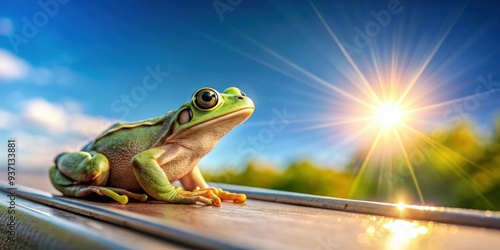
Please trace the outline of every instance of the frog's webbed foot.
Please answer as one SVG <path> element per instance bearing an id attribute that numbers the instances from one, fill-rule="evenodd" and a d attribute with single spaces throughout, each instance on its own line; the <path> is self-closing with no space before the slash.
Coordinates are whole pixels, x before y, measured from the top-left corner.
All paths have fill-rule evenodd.
<path id="1" fill-rule="evenodd" d="M 211 191 L 218 197 L 222 200 L 231 200 L 235 202 L 236 203 L 244 203 L 246 200 L 246 195 L 244 194 L 231 193 L 231 192 L 223 190 L 222 188 L 217 188 L 213 187 L 203 188 L 197 187 L 197 188 L 193 190 L 193 192 L 204 191 L 210 190 Z"/>
<path id="2" fill-rule="evenodd" d="M 212 189 L 202 190 L 187 191 L 179 187 L 175 187 L 176 194 L 171 198 L 169 202 L 173 203 L 194 204 L 200 202 L 206 205 L 210 205 L 219 206 L 221 205 L 221 199 L 216 195 Z"/>
<path id="3" fill-rule="evenodd" d="M 231 193 L 220 188 L 210 187 L 208 185 L 205 181 L 200 171 L 198 166 L 195 166 L 192 171 L 180 179 L 182 186 L 187 190 L 193 190 L 193 192 L 204 191 L 211 191 L 218 197 L 222 200 L 231 200 L 237 203 L 244 203 L 246 200 L 246 195 L 244 194 Z"/>

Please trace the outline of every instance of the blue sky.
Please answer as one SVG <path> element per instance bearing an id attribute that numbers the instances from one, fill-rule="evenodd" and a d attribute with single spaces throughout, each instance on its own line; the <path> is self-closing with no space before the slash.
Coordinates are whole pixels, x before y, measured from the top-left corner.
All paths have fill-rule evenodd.
<path id="1" fill-rule="evenodd" d="M 372 134 L 354 136 L 367 124 L 352 124 L 351 120 L 359 115 L 359 100 L 372 102 L 368 85 L 383 99 L 381 90 L 395 85 L 395 96 L 400 96 L 417 76 L 405 99 L 415 108 L 462 98 L 466 98 L 418 114 L 423 122 L 415 122 L 414 126 L 427 132 L 437 127 L 448 128 L 461 116 L 475 121 L 486 136 L 499 112 L 498 106 L 500 73 L 500 5 L 494 1 L 322 1 L 233 1 L 234 7 L 228 1 L 119 1 L 54 1 L 35 2 L 2 1 L 0 11 L 0 136 L 18 139 L 20 148 L 19 162 L 29 168 L 47 169 L 56 153 L 66 150 L 76 150 L 115 120 L 133 121 L 161 115 L 189 100 L 192 93 L 205 85 L 221 91 L 230 86 L 238 87 L 254 100 L 257 109 L 251 119 L 227 135 L 201 163 L 209 168 L 257 157 L 278 165 L 304 156 L 332 166 L 344 165 L 357 149 L 364 148 L 373 138 Z M 477 77 L 491 81 L 479 89 L 490 92 L 480 98 L 473 96 L 482 82 Z M 455 103 L 469 107 L 459 112 L 452 111 Z M 289 120 L 283 121 L 278 113 L 289 113 Z"/>

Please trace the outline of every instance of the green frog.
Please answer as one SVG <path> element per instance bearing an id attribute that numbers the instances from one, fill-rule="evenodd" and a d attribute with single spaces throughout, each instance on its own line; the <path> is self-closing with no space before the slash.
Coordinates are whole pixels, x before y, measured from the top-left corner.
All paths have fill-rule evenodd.
<path id="1" fill-rule="evenodd" d="M 209 153 L 224 135 L 250 117 L 254 110 L 253 101 L 237 88 L 231 87 L 220 93 L 211 88 L 202 88 L 194 93 L 190 101 L 182 105 L 179 109 L 168 112 L 162 116 L 132 123 L 116 123 L 78 152 L 67 152 L 59 154 L 54 161 L 55 165 L 50 168 L 49 174 L 53 186 L 66 196 L 77 197 L 84 197 L 94 193 L 100 195 L 109 197 L 122 204 L 128 203 L 129 198 L 146 202 L 148 195 L 158 200 L 170 203 L 193 204 L 198 202 L 208 205 L 220 206 L 222 200 L 229 200 L 239 203 L 245 202 L 246 195 L 233 193 L 217 188 L 208 186 L 199 170 L 198 163 L 202 157 Z M 182 187 L 170 184 L 177 180 L 181 181 Z"/>

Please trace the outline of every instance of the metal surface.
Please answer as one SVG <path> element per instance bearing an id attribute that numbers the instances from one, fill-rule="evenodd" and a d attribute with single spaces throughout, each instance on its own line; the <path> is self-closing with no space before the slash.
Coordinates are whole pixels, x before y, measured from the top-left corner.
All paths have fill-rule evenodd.
<path id="1" fill-rule="evenodd" d="M 78 199 L 72 199 L 61 197 L 56 197 L 46 192 L 18 185 L 16 192 L 17 196 L 43 204 L 57 208 L 111 223 L 124 227 L 160 237 L 190 247 L 208 249 L 241 249 L 240 245 L 233 242 L 229 239 L 224 239 L 209 235 L 202 231 L 198 231 L 188 225 L 179 224 L 174 221 L 165 221 L 159 222 L 152 217 L 145 216 L 141 214 L 133 214 L 124 210 L 109 209 L 109 206 L 100 206 L 105 204 L 88 202 Z M 0 190 L 8 194 L 9 188 L 6 182 L 0 182 Z M 129 206 L 118 205 L 125 208 Z M 146 206 L 148 204 L 140 204 Z"/>
<path id="2" fill-rule="evenodd" d="M 121 228 L 113 225 L 40 204 L 18 197 L 15 199 L 16 204 L 15 213 L 8 216 L 4 216 L 9 212 L 3 211 L 11 205 L 7 202 L 0 202 L 0 210 L 2 213 L 1 224 L 4 225 L 8 224 L 7 220 L 12 216 L 16 217 L 16 233 L 14 242 L 7 239 L 10 233 L 7 227 L 0 227 L 0 249 L 91 249 L 95 250 L 102 249 L 182 249 L 181 247 L 153 237 Z"/>
<path id="3" fill-rule="evenodd" d="M 500 229 L 500 212 L 441 207 L 395 204 L 354 200 L 317 196 L 281 191 L 224 184 L 212 183 L 211 185 L 233 192 L 241 193 L 245 193 L 248 198 L 259 200 L 312 207 L 349 212 L 378 215 L 405 219 L 422 220 L 462 225 Z"/>
<path id="4" fill-rule="evenodd" d="M 292 249 L 449 249 L 496 249 L 500 244 L 500 230 L 440 223 L 433 221 L 425 221 L 394 218 L 372 214 L 395 212 L 389 209 L 398 209 L 397 205 L 333 199 L 325 202 L 327 209 L 308 206 L 321 206 L 323 200 L 313 200 L 320 197 L 294 197 L 292 193 L 283 194 L 278 192 L 234 186 L 226 187 L 246 192 L 252 197 L 278 201 L 272 202 L 249 199 L 246 204 L 223 203 L 221 207 L 216 207 L 197 205 L 178 205 L 155 202 L 140 203 L 135 201 L 124 206 L 114 202 L 100 201 L 92 201 L 53 196 L 49 193 L 23 188 L 19 189 L 19 195 L 28 199 L 92 218 L 105 221 L 143 233 L 160 237 L 164 239 L 198 248 Z M 475 211 L 459 210 L 460 213 L 471 213 L 473 218 L 479 215 Z M 444 209 L 439 215 L 446 215 L 450 210 Z M 498 219 L 496 212 L 488 218 Z M 280 202 L 301 204 L 301 206 L 285 204 Z M 368 209 L 370 214 L 360 213 Z M 352 208 L 355 213 L 345 211 Z"/>

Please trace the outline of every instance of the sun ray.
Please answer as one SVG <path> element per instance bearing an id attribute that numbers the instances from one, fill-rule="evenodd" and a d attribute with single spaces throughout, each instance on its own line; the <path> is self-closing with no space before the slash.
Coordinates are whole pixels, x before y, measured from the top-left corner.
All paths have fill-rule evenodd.
<path id="1" fill-rule="evenodd" d="M 422 97 L 437 91 L 440 87 L 450 84 L 455 79 L 465 74 L 478 65 L 490 58 L 494 57 L 500 52 L 500 48 L 493 51 L 486 56 L 474 62 L 470 62 L 469 65 L 454 73 L 449 76 L 445 79 L 436 80 L 432 80 L 434 85 L 428 86 L 427 90 L 419 95 L 418 97 Z M 438 79 L 437 76 L 442 74 L 439 69 L 434 74 L 427 77 L 429 79 Z M 415 97 L 411 100 L 405 101 L 408 105 L 417 101 L 414 101 Z M 453 85 L 464 85 L 460 82 L 454 82 Z M 447 59 L 446 64 L 451 60 Z M 480 94 L 482 93 L 477 93 Z"/>
<path id="2" fill-rule="evenodd" d="M 230 45 L 220 40 L 203 33 L 198 34 L 209 40 L 215 43 L 225 47 L 232 51 L 233 51 L 245 57 L 265 66 L 280 73 L 300 82 L 305 83 L 305 84 L 313 87 L 319 90 L 322 90 L 315 85 L 310 84 L 299 78 L 279 68 L 274 66 L 269 63 L 255 57 Z"/>
<path id="3" fill-rule="evenodd" d="M 413 131 L 415 133 L 419 135 L 426 140 L 431 142 L 439 146 L 443 149 L 452 154 L 460 158 L 464 161 L 480 170 L 484 171 L 489 174 L 494 175 L 496 175 L 494 173 L 489 170 L 478 165 L 471 160 L 464 156 L 458 153 L 444 145 L 443 145 L 430 137 L 419 131 L 407 125 L 403 125 Z"/>
<path id="4" fill-rule="evenodd" d="M 409 82 L 407 87 L 402 94 L 397 103 L 399 104 L 405 99 L 407 95 L 414 86 L 430 62 L 434 57 L 436 53 L 440 48 L 444 41 L 448 36 L 448 35 L 457 22 L 459 18 L 465 9 L 465 5 L 462 5 L 458 15 L 456 15 L 453 19 L 452 23 L 447 29 L 443 35 L 439 40 L 436 45 L 429 54 L 424 61 L 420 67 L 417 71 L 417 72 Z"/>
<path id="5" fill-rule="evenodd" d="M 348 197 L 354 197 L 352 196 L 356 193 L 357 185 L 358 185 L 362 175 L 374 151 L 377 146 L 381 136 L 383 132 L 382 129 L 380 129 L 365 158 L 362 163 L 361 167 L 360 167 L 358 172 L 356 175 L 355 180 L 352 185 L 349 193 Z"/>
<path id="6" fill-rule="evenodd" d="M 449 152 L 456 154 L 460 156 L 460 155 L 438 142 L 417 130 L 410 127 L 413 131 L 417 133 L 432 147 L 436 149 L 439 154 L 449 162 L 455 166 L 455 168 L 451 167 L 451 170 L 465 181 L 479 197 L 491 207 L 496 210 L 497 208 L 492 202 L 483 195 L 483 187 L 478 183 L 464 170 L 455 162 L 447 156 L 447 155 L 440 151 L 440 147 L 442 149 L 450 150 Z M 474 165 L 474 163 L 470 162 Z M 489 173 L 492 174 L 494 173 Z"/>
<path id="7" fill-rule="evenodd" d="M 398 130 L 394 130 L 394 132 L 401 148 L 403 156 L 410 172 L 412 179 L 419 197 L 420 201 L 422 205 L 425 205 L 425 203 L 419 184 L 412 165 L 410 161 L 406 150 L 401 139 L 400 135 Z"/>
<path id="8" fill-rule="evenodd" d="M 283 62 L 296 70 L 301 73 L 325 87 L 334 91 L 340 94 L 345 97 L 349 98 L 365 106 L 370 107 L 373 105 L 359 98 L 358 98 L 351 94 L 335 86 L 329 82 L 319 77 L 289 60 L 278 53 L 261 44 L 255 40 L 240 32 L 237 32 L 240 36 L 251 42 L 269 54 Z"/>
<path id="9" fill-rule="evenodd" d="M 230 45 L 206 34 L 200 32 L 200 35 L 213 42 L 223 46 L 247 58 L 257 62 L 267 67 L 291 78 L 297 81 L 313 87 L 319 90 L 323 90 L 322 89 L 303 80 L 281 69 L 253 56 Z M 371 104 L 346 92 L 309 72 L 303 69 L 284 58 L 280 56 L 282 58 L 277 58 L 292 64 L 301 69 L 300 72 L 305 74 L 323 86 L 328 88 L 349 99 L 368 107 L 371 107 Z M 265 48 L 264 50 L 269 53 L 270 50 L 262 45 L 261 45 L 253 40 L 250 41 L 255 42 L 257 46 L 261 46 Z M 246 36 L 241 34 L 244 38 L 251 39 Z"/>
<path id="10" fill-rule="evenodd" d="M 317 129 L 323 128 L 332 127 L 350 124 L 354 123 L 365 122 L 371 119 L 367 117 L 354 117 L 352 118 L 345 118 L 341 120 L 336 120 L 325 123 L 323 123 L 316 125 L 308 127 L 303 128 L 302 130 L 297 130 L 299 131 L 303 131 Z"/>
<path id="11" fill-rule="evenodd" d="M 388 174 L 389 172 L 392 176 L 393 166 L 393 156 L 392 151 L 389 151 L 389 157 L 388 159 L 389 163 L 386 167 L 390 168 L 389 169 L 389 170 Z M 389 201 L 392 201 L 392 196 L 393 184 L 392 178 L 389 182 L 388 180 L 389 197 Z"/>
<path id="12" fill-rule="evenodd" d="M 355 133 L 353 133 L 350 135 L 346 137 L 338 143 L 340 145 L 338 146 L 345 145 L 357 139 L 363 134 L 364 134 L 368 131 L 375 128 L 377 126 L 373 123 L 367 126 L 366 126 L 360 130 L 359 130 Z"/>
<path id="13" fill-rule="evenodd" d="M 326 148 L 324 148 L 324 151 L 329 152 L 331 152 L 331 150 L 337 150 L 346 146 L 350 146 L 350 142 L 360 139 L 360 136 L 365 135 L 366 135 L 368 131 L 373 129 L 377 126 L 374 124 L 370 124 L 372 125 L 365 126 L 362 128 L 356 131 L 357 132 L 350 133 L 347 135 L 343 135 L 341 139 L 338 143 L 332 145 Z M 327 142 L 331 142 L 329 138 L 326 137 L 322 139 Z M 290 133 L 294 133 L 297 131 L 294 131 Z"/>
<path id="14" fill-rule="evenodd" d="M 398 88 L 399 88 L 399 72 L 398 68 L 399 62 L 399 46 L 401 42 L 401 38 L 399 36 L 395 36 L 395 46 L 392 46 L 391 50 L 391 60 L 390 77 L 390 81 L 391 85 L 389 89 L 389 100 L 395 100 L 396 93 Z M 401 30 L 403 26 L 399 26 L 399 33 L 402 34 L 405 32 Z"/>
<path id="15" fill-rule="evenodd" d="M 391 166 L 390 163 L 388 165 L 386 161 L 390 159 L 388 156 L 392 152 L 391 148 L 387 149 L 386 147 L 382 148 L 380 163 L 380 167 L 378 169 L 379 174 L 377 184 L 377 196 L 381 196 L 382 195 L 383 187 L 385 183 L 383 180 L 384 175 L 383 174 L 386 166 Z M 384 140 L 385 141 L 381 142 L 387 145 L 390 145 L 389 141 L 391 141 L 390 133 L 385 132 L 384 135 Z"/>
<path id="16" fill-rule="evenodd" d="M 487 91 L 466 96 L 446 101 L 429 105 L 424 106 L 416 108 L 406 110 L 405 112 L 407 113 L 411 113 L 438 108 L 440 108 L 458 102 L 467 100 L 468 98 L 480 96 L 486 94 L 490 94 L 495 92 L 500 91 L 500 89 L 492 89 L 494 90 Z"/>
<path id="17" fill-rule="evenodd" d="M 436 75 L 441 75 L 443 70 L 451 64 L 455 62 L 461 55 L 479 39 L 479 37 L 487 33 L 488 30 L 494 25 L 495 21 L 494 19 L 490 19 L 470 36 L 464 41 L 460 47 L 453 51 L 453 53 L 446 58 L 446 61 L 439 65 L 434 74 L 430 75 L 430 78 L 432 78 Z M 462 74 L 472 67 L 477 65 L 479 61 L 483 60 L 491 56 L 500 50 L 496 50 L 495 52 L 489 53 L 487 57 L 470 64 L 464 69 L 456 72 L 457 73 L 450 77 L 450 80 Z M 437 83 L 437 87 L 439 87 L 446 84 L 448 81 L 447 80 Z"/>
<path id="18" fill-rule="evenodd" d="M 330 36 L 334 41 L 340 49 L 345 57 L 356 72 L 364 84 L 365 88 L 369 90 L 371 96 L 368 96 L 377 104 L 381 102 L 379 98 L 368 81 L 354 61 L 352 59 L 349 54 L 345 49 L 344 47 L 338 39 L 337 37 L 326 22 L 323 17 L 311 0 L 309 0 L 309 2 L 311 6 L 320 20 L 323 25 L 328 32 Z M 354 83 L 353 83 L 359 90 L 364 93 L 364 89 L 362 88 L 357 87 L 358 86 Z"/>
<path id="19" fill-rule="evenodd" d="M 379 85 L 381 94 L 382 94 L 382 100 L 385 102 L 391 100 L 387 95 L 387 91 L 384 82 L 385 82 L 382 76 L 381 69 L 378 62 L 381 59 L 378 57 L 378 53 L 373 52 L 372 55 L 371 59 L 375 69 L 375 71 L 378 81 L 377 81 Z M 391 87 L 390 85 L 389 88 Z M 376 57 L 377 55 L 377 59 Z"/>
<path id="20" fill-rule="evenodd" d="M 289 77 L 305 84 L 313 87 L 319 90 L 323 90 L 316 85 L 312 84 L 301 79 L 260 59 L 257 58 L 234 47 L 230 45 L 208 35 L 203 33 L 199 33 L 200 35 L 213 42 L 223 46 L 247 58 L 257 62 L 269 68 Z M 363 105 L 370 108 L 373 105 L 346 92 L 339 88 L 331 84 L 307 71 L 303 70 L 309 74 L 308 76 L 314 80 L 320 83 L 321 85 L 330 89 L 345 97 Z M 285 60 L 290 63 L 288 60 L 283 58 Z M 298 70 L 303 73 L 305 72 Z"/>
<path id="21" fill-rule="evenodd" d="M 383 181 L 382 168 L 379 168 L 378 171 L 377 189 L 376 194 L 378 196 L 380 196 L 382 192 L 382 185 Z"/>
<path id="22" fill-rule="evenodd" d="M 359 103 L 367 107 L 371 107 L 371 104 L 361 99 L 356 97 L 318 77 L 304 69 L 295 64 L 273 51 L 262 45 L 254 40 L 243 34 L 240 33 L 238 34 L 258 46 L 265 51 L 269 53 L 305 75 L 319 83 L 323 86 L 336 92 L 341 95 Z M 305 84 L 313 87 L 320 90 L 317 86 L 303 80 L 262 60 L 255 57 L 219 40 L 208 35 L 200 32 L 200 35 L 212 41 L 229 49 L 261 64 L 267 67 L 294 79 Z"/>
<path id="23" fill-rule="evenodd" d="M 500 49 L 497 49 L 487 56 L 478 61 L 472 62 L 466 67 L 445 79 L 441 80 L 431 80 L 435 83 L 417 96 L 413 96 L 413 98 L 405 100 L 405 105 L 409 106 L 410 105 L 418 102 L 418 98 L 421 98 L 430 94 L 437 91 L 440 87 L 444 86 L 452 82 L 456 78 L 464 74 L 477 65 L 489 58 L 495 55 L 500 52 Z M 479 95 L 486 94 L 490 92 L 496 92 L 492 90 L 482 92 L 474 94 Z M 429 76 L 428 79 L 436 79 L 436 76 Z M 454 85 L 462 85 L 464 84 L 455 82 Z M 475 95 L 470 95 L 471 97 Z"/>

